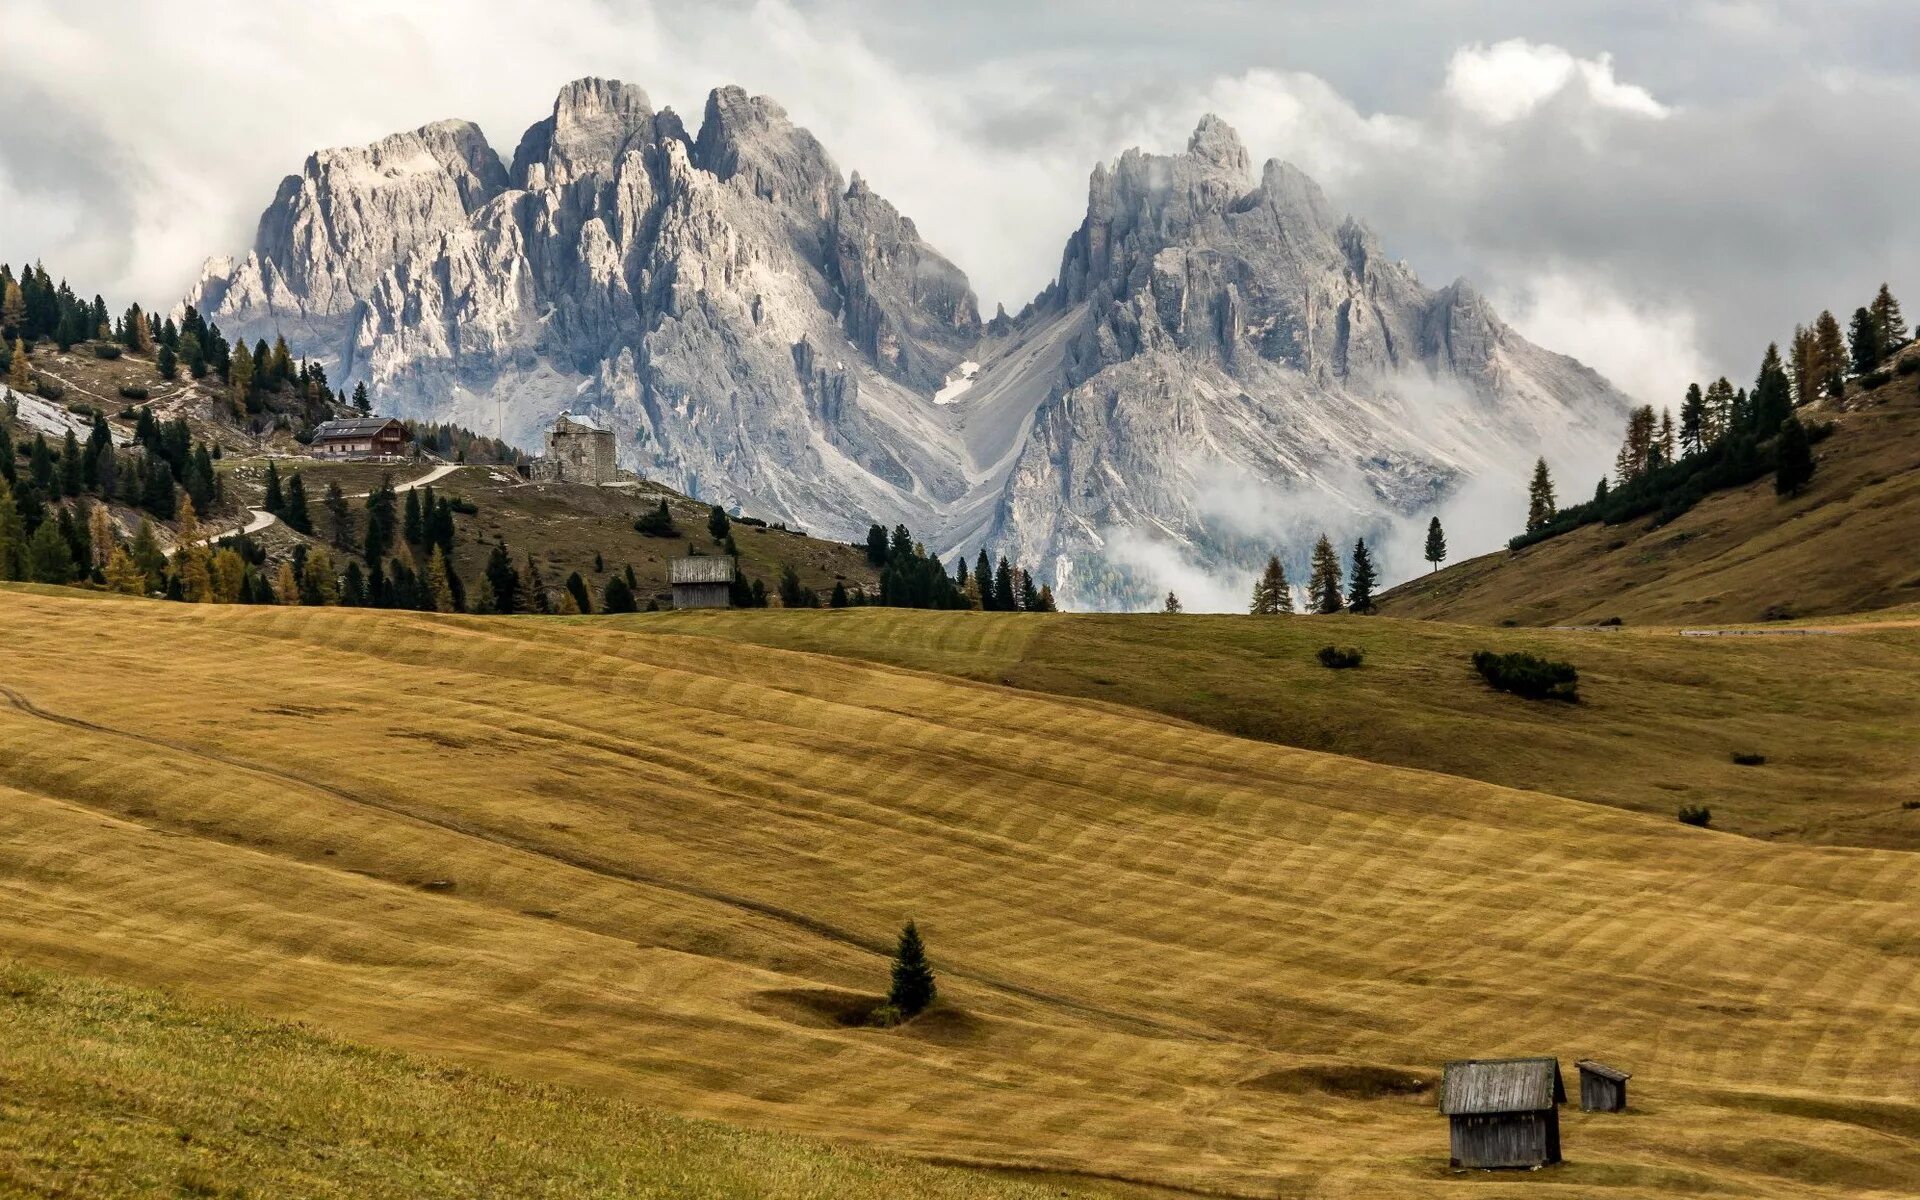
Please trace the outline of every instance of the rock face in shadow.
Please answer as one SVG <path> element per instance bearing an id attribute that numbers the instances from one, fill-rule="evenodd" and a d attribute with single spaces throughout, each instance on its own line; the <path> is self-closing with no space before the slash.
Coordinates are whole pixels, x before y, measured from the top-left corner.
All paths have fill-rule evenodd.
<path id="1" fill-rule="evenodd" d="M 347 386 L 366 380 L 387 412 L 466 424 L 529 446 L 560 409 L 601 417 L 616 430 L 621 464 L 713 502 L 850 539 L 872 522 L 905 523 L 942 552 L 989 545 L 1025 560 L 1070 603 L 1127 604 L 1152 592 L 1139 555 L 1165 552 L 1207 571 L 1235 572 L 1291 537 L 1290 520 L 1350 534 L 1421 511 L 1476 477 L 1517 474 L 1543 446 L 1611 436 L 1625 401 L 1593 372 L 1520 339 L 1462 282 L 1431 292 L 1294 167 L 1268 162 L 1257 180 L 1238 136 L 1216 117 L 1202 119 L 1183 155 L 1126 154 L 1093 170 L 1086 219 L 1067 241 L 1056 281 L 1019 315 L 984 323 L 966 277 L 857 174 L 846 180 L 819 142 L 772 101 L 728 86 L 710 93 L 695 133 L 631 84 L 586 78 L 567 85 L 505 164 L 470 122 L 441 122 L 361 148 L 318 152 L 281 185 L 243 262 L 211 260 L 194 300 L 232 335 L 287 338 Z"/>

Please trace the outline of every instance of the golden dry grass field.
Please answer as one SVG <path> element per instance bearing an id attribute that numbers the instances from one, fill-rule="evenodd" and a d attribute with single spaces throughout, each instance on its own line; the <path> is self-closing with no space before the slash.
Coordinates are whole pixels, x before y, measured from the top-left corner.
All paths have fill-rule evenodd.
<path id="1" fill-rule="evenodd" d="M 720 639 L 650 633 L 642 623 L 463 618 L 331 609 L 199 607 L 10 588 L 0 592 L 6 649 L 0 747 L 0 953 L 38 967 L 212 997 L 350 1039 L 670 1110 L 960 1164 L 1022 1165 L 1232 1196 L 1906 1197 L 1920 1178 L 1920 859 L 1906 852 L 1763 842 L 1590 803 L 1238 738 L 1139 709 Z M 1632 1113 L 1564 1116 L 1565 1167 L 1527 1177 L 1450 1175 L 1430 1093 L 1403 1090 L 1455 1056 L 1514 1054 L 1602 1057 L 1635 1072 Z M 942 977 L 943 1006 L 901 1030 L 844 1027 L 834 1018 L 883 987 L 889 937 L 917 917 Z"/>
<path id="2" fill-rule="evenodd" d="M 1043 692 L 1136 705 L 1232 734 L 1603 803 L 1671 818 L 1680 805 L 1708 805 L 1717 827 L 1761 837 L 1920 850 L 1920 792 L 1920 628 L 1863 628 L 1847 636 L 1681 637 L 1676 630 L 1560 631 L 1482 628 L 1393 618 L 950 614 L 874 608 L 818 614 L 784 612 L 666 613 L 623 619 L 632 629 L 682 632 L 883 662 Z M 1581 673 L 1582 704 L 1537 703 L 1493 692 L 1470 669 L 1471 654 L 1481 648 L 1526 651 L 1572 662 Z M 1362 649 L 1367 659 L 1360 670 L 1329 672 L 1314 655 L 1329 642 Z M 1767 762 L 1740 766 L 1733 755 L 1756 753 Z M 1914 614 L 1895 609 L 1877 619 L 1895 622 Z"/>

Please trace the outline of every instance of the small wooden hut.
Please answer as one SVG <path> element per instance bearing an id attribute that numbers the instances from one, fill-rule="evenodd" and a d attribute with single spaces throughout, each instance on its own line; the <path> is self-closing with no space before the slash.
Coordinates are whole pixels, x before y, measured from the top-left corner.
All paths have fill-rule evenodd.
<path id="1" fill-rule="evenodd" d="M 1536 1057 L 1492 1060 L 1460 1060 L 1446 1063 L 1439 1095 L 1439 1111 L 1450 1118 L 1451 1165 L 1457 1169 L 1535 1168 L 1561 1162 L 1558 1108 L 1567 1099 L 1558 1058 Z"/>
<path id="2" fill-rule="evenodd" d="M 735 561 L 732 556 L 705 555 L 673 559 L 670 564 L 670 579 L 675 609 L 726 608 L 731 607 L 731 590 L 735 577 Z"/>
<path id="3" fill-rule="evenodd" d="M 1581 1109 L 1591 1112 L 1621 1112 L 1627 1108 L 1627 1081 L 1632 1077 L 1628 1073 L 1590 1059 L 1583 1059 L 1575 1063 L 1579 1073 Z"/>

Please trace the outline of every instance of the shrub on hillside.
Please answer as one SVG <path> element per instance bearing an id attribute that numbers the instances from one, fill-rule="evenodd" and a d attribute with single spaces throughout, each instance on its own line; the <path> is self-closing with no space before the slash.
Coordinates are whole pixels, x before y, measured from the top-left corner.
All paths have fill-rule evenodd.
<path id="1" fill-rule="evenodd" d="M 119 359 L 122 354 L 122 348 L 116 344 L 103 342 L 94 344 L 92 348 L 93 353 L 98 359 L 110 361 Z"/>
<path id="2" fill-rule="evenodd" d="M 1677 818 L 1681 823 L 1698 827 L 1709 827 L 1711 822 L 1711 812 L 1709 808 L 1703 805 L 1682 805 L 1677 812 Z"/>
<path id="3" fill-rule="evenodd" d="M 1858 383 L 1863 390 L 1869 390 L 1880 387 L 1889 381 L 1891 376 L 1887 369 L 1877 369 L 1860 377 Z"/>
<path id="4" fill-rule="evenodd" d="M 679 534 L 665 500 L 661 500 L 657 508 L 647 510 L 634 523 L 633 527 L 637 533 L 650 537 L 674 537 Z"/>
<path id="5" fill-rule="evenodd" d="M 1524 652 L 1500 653 L 1482 650 L 1474 653 L 1472 660 L 1474 668 L 1494 688 L 1532 699 L 1548 699 L 1572 702 L 1577 700 L 1577 671 L 1571 664 L 1547 660 Z"/>
<path id="6" fill-rule="evenodd" d="M 138 401 L 146 401 L 150 395 L 149 390 L 143 386 L 132 384 L 126 384 L 119 387 L 119 395 L 123 398 Z M 123 410 L 123 417 L 132 410 Z"/>
<path id="7" fill-rule="evenodd" d="M 1317 657 L 1321 665 L 1330 669 L 1347 669 L 1361 667 L 1363 660 L 1363 653 L 1359 648 L 1328 645 L 1318 649 Z"/>
<path id="8" fill-rule="evenodd" d="M 1733 763 L 1744 766 L 1755 766 L 1764 765 L 1767 760 L 1765 755 L 1747 752 L 1735 752 L 1730 756 Z"/>
<path id="9" fill-rule="evenodd" d="M 36 378 L 35 385 L 35 391 L 42 397 L 50 401 L 58 402 L 63 399 L 65 392 L 64 386 L 51 380 L 42 378 Z"/>
<path id="10" fill-rule="evenodd" d="M 1902 376 L 1920 372 L 1920 355 L 1909 355 L 1898 361 L 1895 368 L 1896 372 Z"/>

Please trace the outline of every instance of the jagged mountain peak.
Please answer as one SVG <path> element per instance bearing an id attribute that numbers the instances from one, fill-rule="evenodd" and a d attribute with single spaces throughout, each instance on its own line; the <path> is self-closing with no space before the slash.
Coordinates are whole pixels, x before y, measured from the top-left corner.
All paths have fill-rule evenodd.
<path id="1" fill-rule="evenodd" d="M 1187 154 L 1244 178 L 1250 169 L 1249 155 L 1237 132 L 1226 121 L 1214 114 L 1208 113 L 1201 117 L 1188 141 Z"/>
<path id="2" fill-rule="evenodd" d="M 607 169 L 636 137 L 651 141 L 656 127 L 656 116 L 647 93 L 639 87 L 614 80 L 589 77 L 569 82 L 558 93 L 549 116 L 528 128 L 515 152 L 511 175 L 514 187 L 536 189 L 549 183 L 560 184 Z"/>

